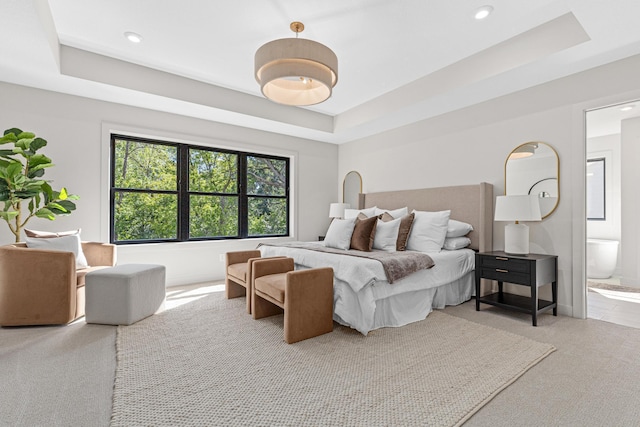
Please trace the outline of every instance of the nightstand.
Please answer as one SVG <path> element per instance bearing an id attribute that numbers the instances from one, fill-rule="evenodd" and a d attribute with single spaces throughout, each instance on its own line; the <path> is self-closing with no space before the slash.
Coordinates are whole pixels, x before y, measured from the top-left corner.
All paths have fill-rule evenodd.
<path id="1" fill-rule="evenodd" d="M 492 305 L 531 314 L 533 326 L 537 326 L 537 315 L 548 310 L 553 310 L 553 315 L 557 317 L 557 256 L 541 254 L 513 255 L 500 251 L 475 253 L 476 311 L 480 311 L 480 303 Z M 503 282 L 530 287 L 530 297 L 511 294 L 503 292 Z M 481 279 L 497 280 L 499 292 L 481 296 Z M 552 301 L 543 300 L 538 298 L 538 288 L 548 284 L 552 286 Z"/>

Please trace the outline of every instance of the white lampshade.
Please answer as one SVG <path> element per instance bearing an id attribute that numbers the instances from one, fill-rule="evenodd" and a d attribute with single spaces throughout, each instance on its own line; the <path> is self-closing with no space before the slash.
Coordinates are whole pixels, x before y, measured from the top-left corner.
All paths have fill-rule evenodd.
<path id="1" fill-rule="evenodd" d="M 331 203 L 330 206 L 329 217 L 334 218 L 340 218 L 344 217 L 345 209 L 349 208 L 350 206 L 349 204 L 343 203 Z"/>
<path id="2" fill-rule="evenodd" d="M 504 248 L 505 252 L 510 254 L 525 255 L 529 253 L 529 226 L 517 223 L 520 221 L 541 221 L 541 216 L 539 200 L 538 196 L 524 195 L 514 195 L 512 196 L 498 196 L 496 200 L 495 215 L 494 217 L 495 221 L 514 221 L 514 224 L 508 224 L 505 228 L 505 243 Z"/>
<path id="3" fill-rule="evenodd" d="M 541 221 L 541 215 L 539 198 L 534 195 L 512 195 L 508 196 L 498 196 L 496 200 L 494 221 Z"/>
<path id="4" fill-rule="evenodd" d="M 305 39 L 300 39 L 296 37 L 276 40 L 266 43 L 258 49 L 255 55 L 255 76 L 265 97 L 279 104 L 303 106 L 321 103 L 330 97 L 338 78 L 338 64 L 337 57 L 332 50 L 320 43 Z M 297 34 L 305 29 L 301 22 L 292 22 L 290 28 Z"/>

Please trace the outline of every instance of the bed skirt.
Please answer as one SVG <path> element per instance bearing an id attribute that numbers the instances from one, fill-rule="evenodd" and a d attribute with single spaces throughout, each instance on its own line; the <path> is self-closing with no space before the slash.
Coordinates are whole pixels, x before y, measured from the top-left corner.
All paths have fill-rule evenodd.
<path id="1" fill-rule="evenodd" d="M 425 319 L 433 309 L 442 309 L 448 305 L 457 305 L 469 300 L 475 294 L 475 271 L 470 271 L 459 279 L 453 282 L 433 288 L 399 294 L 375 301 L 375 309 L 371 318 L 355 316 L 350 316 L 354 313 L 347 313 L 342 309 L 340 299 L 344 298 L 348 300 L 358 299 L 348 286 L 339 286 L 339 291 L 335 293 L 335 305 L 334 320 L 340 324 L 354 328 L 365 335 L 373 330 L 385 327 L 399 327 Z M 347 320 L 341 317 L 341 312 Z"/>

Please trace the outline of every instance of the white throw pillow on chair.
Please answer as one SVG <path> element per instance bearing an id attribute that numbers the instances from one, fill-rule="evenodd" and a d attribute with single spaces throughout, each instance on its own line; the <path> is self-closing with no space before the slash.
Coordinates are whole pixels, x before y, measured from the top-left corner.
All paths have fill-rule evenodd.
<path id="1" fill-rule="evenodd" d="M 42 249 L 68 252 L 72 252 L 76 259 L 76 268 L 80 269 L 89 267 L 85 256 L 83 252 L 79 234 L 73 234 L 59 237 L 50 237 L 38 238 L 26 237 L 26 243 L 28 248 Z"/>

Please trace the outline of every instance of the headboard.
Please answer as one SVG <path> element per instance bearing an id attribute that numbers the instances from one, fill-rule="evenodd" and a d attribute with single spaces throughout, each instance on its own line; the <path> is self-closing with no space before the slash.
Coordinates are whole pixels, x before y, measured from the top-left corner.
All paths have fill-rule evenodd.
<path id="1" fill-rule="evenodd" d="M 468 236 L 471 240 L 471 248 L 480 251 L 489 251 L 493 250 L 492 240 L 493 236 L 493 185 L 485 182 L 475 185 L 454 186 L 359 194 L 359 209 L 376 206 L 383 209 L 397 209 L 407 206 L 410 213 L 413 209 L 423 211 L 432 211 L 451 210 L 450 218 L 471 224 L 474 229 Z"/>

